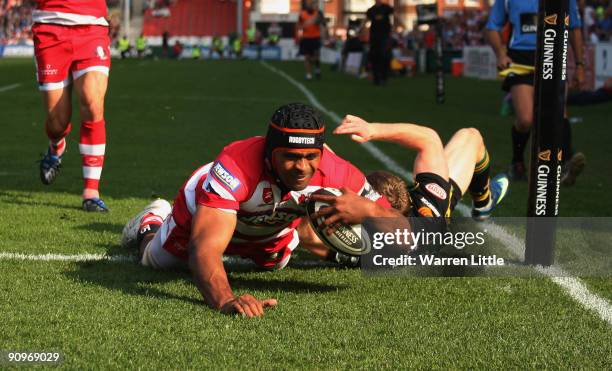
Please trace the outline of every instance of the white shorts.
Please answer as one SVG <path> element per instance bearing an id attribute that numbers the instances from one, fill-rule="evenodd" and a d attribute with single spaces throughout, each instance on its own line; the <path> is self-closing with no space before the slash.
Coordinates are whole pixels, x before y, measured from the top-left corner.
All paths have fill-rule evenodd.
<path id="1" fill-rule="evenodd" d="M 162 233 L 158 233 L 162 230 L 160 228 L 151 241 L 146 246 L 140 262 L 143 266 L 147 266 L 156 269 L 188 269 L 188 265 L 187 262 L 173 255 L 164 249 L 163 246 Z"/>

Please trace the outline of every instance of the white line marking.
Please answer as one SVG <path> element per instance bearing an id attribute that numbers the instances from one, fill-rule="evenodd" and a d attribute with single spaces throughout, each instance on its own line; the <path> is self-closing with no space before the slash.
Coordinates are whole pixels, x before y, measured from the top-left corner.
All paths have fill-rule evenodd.
<path id="1" fill-rule="evenodd" d="M 612 325 L 612 305 L 606 300 L 591 292 L 582 281 L 570 275 L 559 267 L 554 266 L 549 268 L 536 267 L 537 271 L 548 277 L 557 284 L 572 298 L 586 308 L 597 313 L 601 319 Z M 481 229 L 487 229 L 489 233 L 502 243 L 512 253 L 521 259 L 524 255 L 525 247 L 523 241 L 492 222 L 478 224 Z M 323 106 L 315 96 L 302 84 L 289 75 L 261 60 L 262 65 L 269 70 L 281 76 L 301 91 L 315 108 L 326 114 L 338 125 L 341 121 L 340 116 Z M 406 170 L 372 143 L 367 142 L 363 144 L 365 149 L 390 170 L 395 172 L 408 180 L 412 181 L 412 173 Z M 470 216 L 471 209 L 462 203 L 455 208 L 464 216 Z"/>
<path id="2" fill-rule="evenodd" d="M 83 254 L 77 254 L 69 255 L 49 253 L 45 254 L 29 254 L 6 252 L 0 252 L 0 261 L 4 260 L 15 261 L 34 261 L 57 262 L 77 262 L 100 261 L 107 261 L 117 263 L 136 263 L 137 259 L 135 256 L 127 255 Z M 236 256 L 223 256 L 223 261 L 233 266 L 258 268 L 252 260 Z M 323 268 L 333 266 L 333 264 L 328 262 L 316 260 L 303 260 L 299 261 L 290 261 L 290 265 L 296 267 L 319 267 Z"/>
<path id="3" fill-rule="evenodd" d="M 0 87 L 0 93 L 3 92 L 5 92 L 16 88 L 22 85 L 20 84 L 22 83 L 17 83 L 13 84 Z"/>
<path id="4" fill-rule="evenodd" d="M 0 260 L 10 260 L 33 261 L 66 261 L 73 262 L 96 261 L 127 262 L 135 262 L 135 257 L 124 255 L 114 255 L 92 254 L 79 254 L 69 255 L 49 253 L 47 254 L 28 254 L 4 252 L 0 252 Z"/>

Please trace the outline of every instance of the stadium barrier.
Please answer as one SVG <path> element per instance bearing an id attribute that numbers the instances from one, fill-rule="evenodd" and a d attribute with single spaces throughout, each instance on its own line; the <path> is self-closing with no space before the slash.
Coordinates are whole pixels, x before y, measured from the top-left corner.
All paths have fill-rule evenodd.
<path id="1" fill-rule="evenodd" d="M 463 72 L 465 77 L 472 77 L 489 80 L 495 80 L 497 77 L 496 56 L 490 46 L 466 46 L 463 50 L 464 70 Z"/>
<path id="2" fill-rule="evenodd" d="M 594 54 L 595 64 L 594 62 L 595 67 L 594 76 L 595 74 L 594 88 L 597 89 L 603 86 L 605 80 L 612 77 L 612 43 L 598 43 L 595 48 Z"/>
<path id="3" fill-rule="evenodd" d="M 361 71 L 362 61 L 364 54 L 363 52 L 352 52 L 347 54 L 347 58 L 345 63 L 344 70 L 347 73 L 352 75 L 359 76 Z"/>
<path id="4" fill-rule="evenodd" d="M 281 60 L 282 51 L 281 47 L 277 46 L 262 46 L 260 52 L 260 56 L 262 60 Z"/>
<path id="5" fill-rule="evenodd" d="M 332 64 L 332 65 L 336 64 L 336 65 L 340 63 L 341 58 L 341 54 L 338 50 L 331 48 L 326 47 L 322 47 L 320 53 L 320 62 L 326 64 Z"/>
<path id="6" fill-rule="evenodd" d="M 34 57 L 34 49 L 33 45 L 4 45 L 0 44 L 0 57 Z"/>

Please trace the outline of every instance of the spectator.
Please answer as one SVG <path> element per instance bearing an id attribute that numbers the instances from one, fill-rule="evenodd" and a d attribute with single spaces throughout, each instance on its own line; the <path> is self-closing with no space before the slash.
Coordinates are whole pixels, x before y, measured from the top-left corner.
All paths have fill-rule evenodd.
<path id="1" fill-rule="evenodd" d="M 180 59 L 183 50 L 183 46 L 179 40 L 176 40 L 174 45 L 172 49 L 172 58 L 176 59 Z"/>
<path id="2" fill-rule="evenodd" d="M 375 4 L 366 11 L 366 16 L 370 23 L 370 36 L 369 40 L 370 46 L 370 60 L 372 67 L 374 82 L 377 85 L 385 85 L 388 77 L 391 59 L 391 22 L 390 18 L 393 14 L 394 10 L 391 6 L 382 2 L 382 0 L 376 0 Z"/>

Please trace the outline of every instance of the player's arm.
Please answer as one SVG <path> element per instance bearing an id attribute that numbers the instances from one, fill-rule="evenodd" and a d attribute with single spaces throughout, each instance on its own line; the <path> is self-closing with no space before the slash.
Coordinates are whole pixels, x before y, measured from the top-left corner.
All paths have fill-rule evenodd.
<path id="1" fill-rule="evenodd" d="M 223 265 L 222 256 L 233 234 L 236 224 L 236 215 L 215 208 L 199 205 L 193 220 L 190 244 L 189 264 L 197 286 L 207 304 L 211 307 L 227 314 L 238 313 L 248 317 L 261 316 L 264 312 L 264 308 L 276 305 L 276 299 L 259 300 L 251 295 L 246 294 L 239 297 L 234 296 Z"/>
<path id="2" fill-rule="evenodd" d="M 324 224 L 332 228 L 327 230 L 328 235 L 332 233 L 334 224 L 340 222 L 348 224 L 359 224 L 368 218 L 395 218 L 402 217 L 401 212 L 389 207 L 385 207 L 381 204 L 359 195 L 348 188 L 341 188 L 342 196 L 337 196 L 315 194 L 311 196 L 312 200 L 328 203 L 329 207 L 323 208 L 313 215 L 316 218 L 321 217 L 325 218 Z"/>
<path id="3" fill-rule="evenodd" d="M 576 65 L 574 80 L 577 88 L 580 88 L 584 82 L 585 78 L 584 63 L 584 59 L 583 40 L 581 28 L 582 25 L 578 13 L 577 5 L 575 0 L 571 0 L 570 3 L 570 25 L 569 40 L 574 54 L 574 58 Z"/>
<path id="4" fill-rule="evenodd" d="M 413 170 L 415 175 L 421 173 L 427 172 L 436 174 L 448 180 L 448 166 L 445 159 L 443 145 L 437 133 L 432 129 L 423 126 L 407 123 L 389 124 L 373 123 L 371 124 L 360 118 L 352 115 L 347 115 L 343 120 L 341 125 L 333 131 L 336 134 L 349 134 L 354 141 L 362 143 L 372 140 L 376 140 L 392 142 L 413 150 L 417 152 Z"/>
<path id="5" fill-rule="evenodd" d="M 505 4 L 504 0 L 496 0 L 491 10 L 486 27 L 486 36 L 497 57 L 497 67 L 500 69 L 506 69 L 512 61 L 507 55 L 507 49 L 503 42 L 502 31 L 507 19 L 507 15 L 505 9 Z"/>

